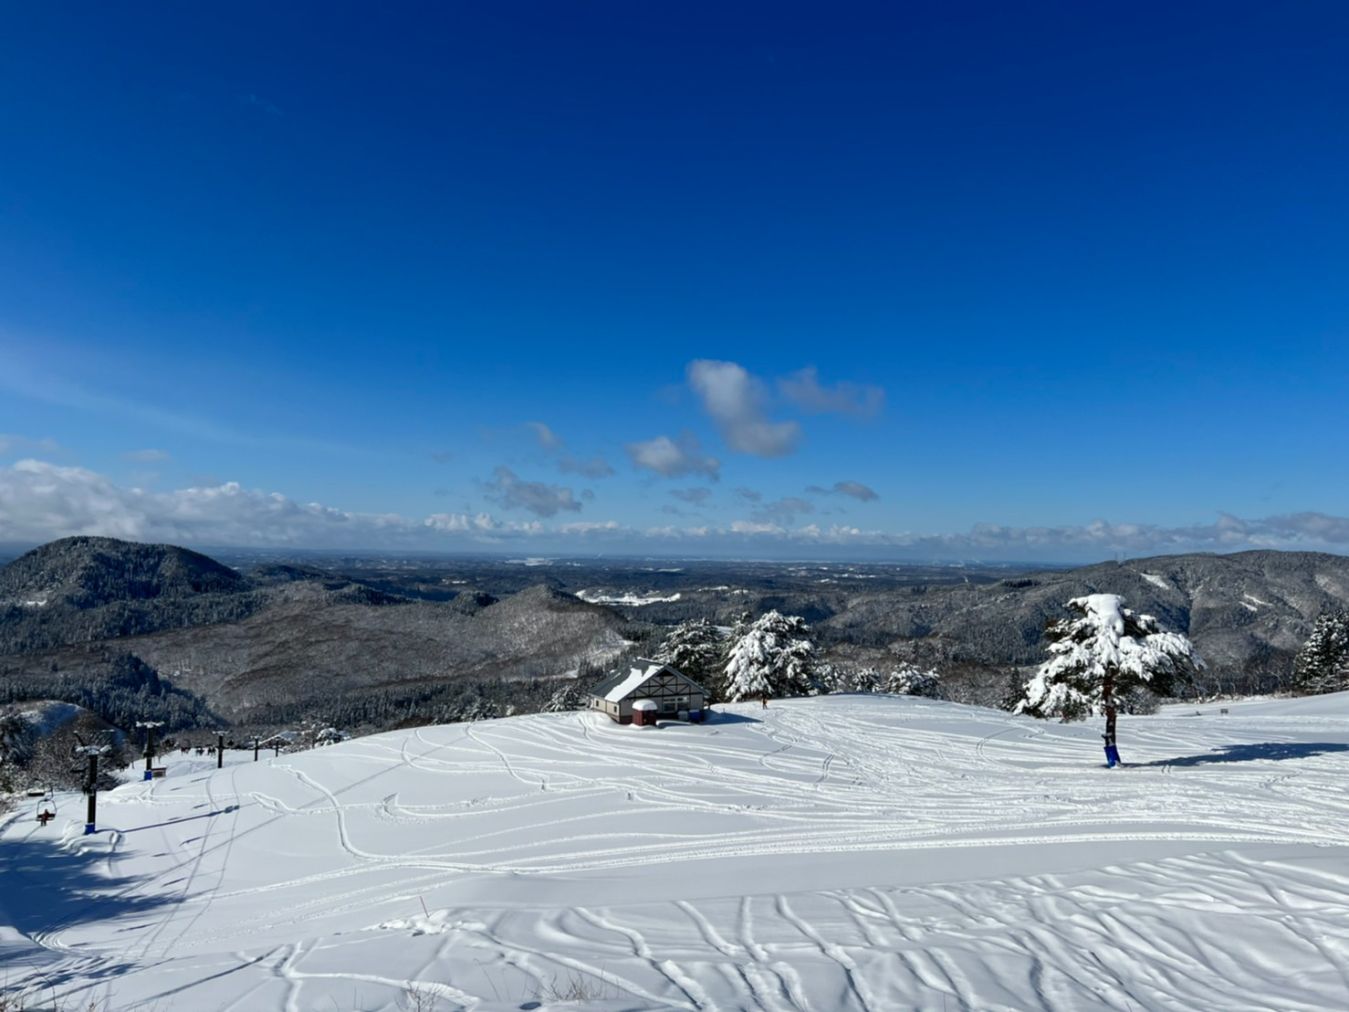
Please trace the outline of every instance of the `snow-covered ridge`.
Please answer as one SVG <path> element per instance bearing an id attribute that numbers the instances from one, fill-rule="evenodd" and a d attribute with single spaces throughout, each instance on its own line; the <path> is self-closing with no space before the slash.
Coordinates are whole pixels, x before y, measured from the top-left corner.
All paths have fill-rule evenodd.
<path id="1" fill-rule="evenodd" d="M 1143 579 L 1162 590 L 1173 590 L 1175 589 L 1170 582 L 1160 575 L 1140 572 L 1138 575 Z"/>
<path id="2" fill-rule="evenodd" d="M 597 589 L 584 589 L 576 592 L 575 596 L 588 603 L 597 604 L 610 604 L 637 607 L 660 603 L 669 603 L 679 601 L 682 595 L 678 592 L 668 595 L 662 595 L 657 592 L 651 592 L 643 594 L 629 593 L 612 593 Z"/>

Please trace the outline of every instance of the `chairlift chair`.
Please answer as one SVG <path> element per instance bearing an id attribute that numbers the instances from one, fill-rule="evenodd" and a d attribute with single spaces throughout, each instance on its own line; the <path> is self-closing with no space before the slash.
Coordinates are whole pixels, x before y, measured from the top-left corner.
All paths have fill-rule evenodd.
<path id="1" fill-rule="evenodd" d="M 55 803 L 53 791 L 49 788 L 37 805 L 36 814 L 36 821 L 43 827 L 57 815 L 57 807 Z"/>

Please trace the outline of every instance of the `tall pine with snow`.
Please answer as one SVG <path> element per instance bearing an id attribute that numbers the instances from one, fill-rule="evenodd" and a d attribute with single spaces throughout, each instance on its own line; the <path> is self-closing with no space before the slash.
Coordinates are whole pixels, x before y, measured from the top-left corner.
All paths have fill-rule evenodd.
<path id="1" fill-rule="evenodd" d="M 814 672 L 814 646 L 810 639 L 808 626 L 800 616 L 785 616 L 773 609 L 750 624 L 738 626 L 725 666 L 725 697 L 732 701 L 760 698 L 765 695 L 776 697 L 809 694 L 816 691 Z"/>
<path id="2" fill-rule="evenodd" d="M 1295 658 L 1294 667 L 1294 686 L 1299 693 L 1315 694 L 1349 689 L 1349 612 L 1328 612 L 1318 616 L 1308 639 Z"/>
<path id="3" fill-rule="evenodd" d="M 1015 711 L 1041 717 L 1057 716 L 1066 721 L 1105 714 L 1106 722 L 1104 738 L 1107 761 L 1111 767 L 1120 761 L 1116 744 L 1116 716 L 1122 697 L 1143 689 L 1159 695 L 1170 695 L 1203 664 L 1190 641 L 1183 634 L 1161 631 L 1155 619 L 1125 608 L 1119 595 L 1095 594 L 1068 601 L 1070 616 L 1052 623 L 1046 631 L 1051 658 L 1041 666 L 1028 685 Z"/>
<path id="4" fill-rule="evenodd" d="M 653 658 L 661 663 L 670 665 L 705 687 L 711 695 L 710 703 L 725 698 L 724 671 L 725 645 L 720 631 L 704 618 L 682 622 L 669 633 Z"/>

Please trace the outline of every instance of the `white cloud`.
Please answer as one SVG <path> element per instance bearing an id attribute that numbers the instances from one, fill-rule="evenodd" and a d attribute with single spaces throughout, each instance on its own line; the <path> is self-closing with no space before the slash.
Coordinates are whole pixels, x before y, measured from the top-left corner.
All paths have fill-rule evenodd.
<path id="1" fill-rule="evenodd" d="M 621 530 L 622 526 L 617 521 L 610 520 L 599 522 L 578 521 L 560 525 L 555 529 L 560 533 L 566 535 L 581 535 Z"/>
<path id="2" fill-rule="evenodd" d="M 570 488 L 522 480 L 508 467 L 500 466 L 495 469 L 493 481 L 486 483 L 488 497 L 508 509 L 522 509 L 541 517 L 550 517 L 564 511 L 580 511 L 581 503 Z"/>
<path id="3" fill-rule="evenodd" d="M 769 534 L 779 536 L 785 536 L 788 532 L 782 526 L 767 522 L 737 520 L 732 522 L 730 529 L 732 533 L 740 534 L 757 535 Z"/>
<path id="4" fill-rule="evenodd" d="M 678 443 L 666 436 L 662 435 L 646 441 L 627 444 L 626 449 L 634 465 L 649 470 L 666 477 L 676 477 L 691 474 L 704 474 L 715 480 L 719 477 L 720 462 L 715 458 L 703 455 L 696 439 L 689 435 L 682 436 Z"/>
<path id="5" fill-rule="evenodd" d="M 772 422 L 765 417 L 763 385 L 737 363 L 709 360 L 694 360 L 687 368 L 688 381 L 729 447 L 739 452 L 762 457 L 778 457 L 793 452 L 802 432 L 796 421 Z"/>
<path id="6" fill-rule="evenodd" d="M 882 411 L 885 397 L 883 389 L 877 386 L 840 382 L 831 387 L 820 384 L 816 367 L 808 367 L 778 381 L 778 387 L 781 394 L 802 410 L 813 413 L 836 413 L 864 417 L 873 417 Z"/>
<path id="7" fill-rule="evenodd" d="M 0 542 L 33 544 L 79 533 L 192 545 L 372 549 L 424 549 L 501 545 L 527 539 L 531 551 L 565 551 L 585 545 L 587 550 L 697 552 L 700 556 L 831 557 L 854 554 L 872 559 L 1058 561 L 1095 561 L 1119 554 L 1134 556 L 1202 551 L 1224 552 L 1255 548 L 1349 551 L 1349 517 L 1309 512 L 1248 519 L 1222 514 L 1210 523 L 1174 527 L 1100 521 L 1078 526 L 1022 527 L 982 524 L 962 533 L 922 534 L 868 530 L 846 525 L 793 527 L 795 515 L 788 509 L 719 526 L 633 528 L 614 520 L 548 525 L 535 518 L 524 522 L 499 520 L 486 513 L 437 513 L 418 519 L 391 513 L 356 513 L 317 503 L 301 503 L 280 494 L 246 489 L 234 481 L 159 492 L 124 487 L 93 471 L 28 459 L 0 469 Z M 563 503 L 568 491 L 515 479 L 504 484 L 528 499 L 534 485 Z"/>
<path id="8" fill-rule="evenodd" d="M 95 534 L 139 540 L 184 542 L 202 545 L 258 545 L 353 546 L 384 543 L 386 534 L 409 522 L 390 514 L 354 514 L 313 503 L 301 504 L 280 495 L 246 490 L 233 482 L 161 493 L 125 488 L 90 470 L 25 459 L 0 471 L 0 541 L 39 542 L 73 534 Z"/>
<path id="9" fill-rule="evenodd" d="M 490 531 L 498 529 L 501 525 L 486 513 L 480 513 L 474 516 L 463 514 L 440 513 L 430 515 L 422 523 L 428 529 L 445 532 Z"/>

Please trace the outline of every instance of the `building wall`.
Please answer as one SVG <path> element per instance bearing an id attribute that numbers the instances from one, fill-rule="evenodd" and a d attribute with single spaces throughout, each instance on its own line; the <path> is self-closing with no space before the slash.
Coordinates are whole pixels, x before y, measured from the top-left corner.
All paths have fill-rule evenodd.
<path id="1" fill-rule="evenodd" d="M 641 699 L 653 699 L 660 708 L 657 713 L 666 717 L 683 709 L 695 711 L 706 709 L 706 694 L 693 684 L 683 682 L 662 686 L 661 681 L 669 677 L 658 672 L 623 699 L 614 704 L 597 696 L 592 699 L 592 708 L 600 710 L 619 722 L 624 724 L 631 723 L 634 703 Z M 685 702 L 678 702 L 682 698 Z"/>

